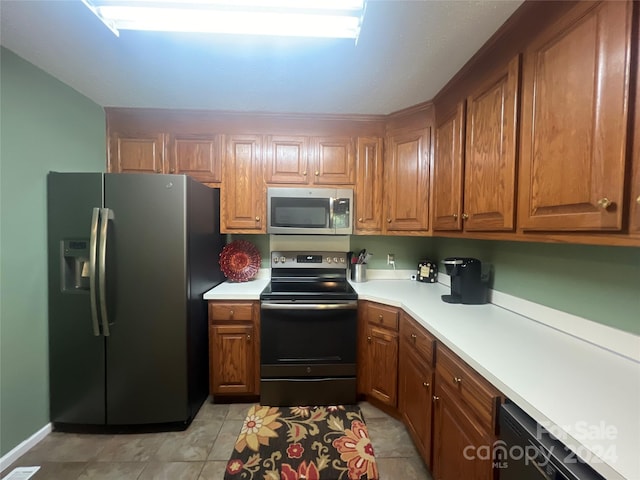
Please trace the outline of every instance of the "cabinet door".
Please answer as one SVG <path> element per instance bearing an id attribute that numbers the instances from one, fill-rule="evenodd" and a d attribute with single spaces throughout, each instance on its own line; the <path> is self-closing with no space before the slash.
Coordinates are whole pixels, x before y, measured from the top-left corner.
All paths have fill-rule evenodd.
<path id="1" fill-rule="evenodd" d="M 464 208 L 463 212 L 464 228 L 467 231 L 513 230 L 515 210 L 516 142 L 517 129 L 519 72 L 519 56 L 516 56 L 505 69 L 497 72 L 467 98 L 466 143 L 464 177 Z"/>
<path id="2" fill-rule="evenodd" d="M 166 173 L 186 174 L 201 182 L 212 183 L 217 183 L 221 182 L 221 173 L 222 157 L 221 138 L 217 135 L 208 136 L 188 135 L 171 135 L 169 143 L 169 171 Z"/>
<path id="3" fill-rule="evenodd" d="M 435 135 L 436 139 L 434 165 L 433 230 L 460 230 L 462 226 L 461 216 L 462 196 L 464 135 L 464 102 L 457 105 L 456 112 L 450 117 L 437 127 Z"/>
<path id="4" fill-rule="evenodd" d="M 521 147 L 521 167 L 519 185 L 519 227 L 530 230 L 620 230 L 622 223 L 622 202 L 624 195 L 631 19 L 632 1 L 603 2 L 581 2 L 563 18 L 539 36 L 525 52 L 523 66 L 523 91 Z"/>
<path id="5" fill-rule="evenodd" d="M 351 137 L 318 137 L 313 139 L 314 145 L 314 158 L 313 162 L 314 168 L 314 183 L 320 185 L 331 185 L 354 184 L 355 178 L 354 146 Z"/>
<path id="6" fill-rule="evenodd" d="M 492 445 L 493 439 L 483 431 L 465 411 L 454 402 L 453 396 L 449 394 L 446 388 L 441 386 L 440 377 L 436 376 L 436 394 L 433 399 L 434 405 L 433 476 L 435 480 L 490 480 L 494 478 L 491 458 L 486 458 L 486 451 L 477 450 L 481 447 L 485 448 Z"/>
<path id="7" fill-rule="evenodd" d="M 640 55 L 636 55 L 636 62 L 635 66 L 636 76 L 636 85 L 635 89 L 636 93 L 635 111 L 633 128 L 634 134 L 633 142 L 632 165 L 631 190 L 631 197 L 629 230 L 632 235 L 640 236 Z M 640 35 L 637 35 L 635 45 L 636 51 L 640 53 Z"/>
<path id="8" fill-rule="evenodd" d="M 254 394 L 255 377 L 254 364 L 254 344 L 255 338 L 253 326 L 244 324 L 238 325 L 215 324 L 210 326 L 210 345 L 212 350 L 210 354 L 211 362 L 211 394 Z"/>
<path id="9" fill-rule="evenodd" d="M 356 197 L 355 202 L 356 206 L 355 219 L 356 233 L 382 233 L 382 204 L 383 160 L 383 142 L 381 138 L 369 137 L 358 138 L 356 176 Z"/>
<path id="10" fill-rule="evenodd" d="M 385 198 L 386 232 L 397 232 L 402 233 L 427 231 L 429 226 L 428 221 L 430 131 L 429 127 L 424 130 L 413 131 L 396 135 L 390 137 L 385 168 L 386 189 Z"/>
<path id="11" fill-rule="evenodd" d="M 428 468 L 431 469 L 432 398 L 433 380 L 433 370 L 423 361 L 416 356 L 406 342 L 402 342 L 399 370 L 398 393 L 399 409 L 404 421 L 416 444 L 418 449 Z"/>
<path id="12" fill-rule="evenodd" d="M 266 163 L 265 168 L 266 180 L 269 183 L 282 184 L 307 184 L 310 178 L 307 166 L 309 142 L 307 137 L 291 136 L 271 136 L 267 138 L 266 153 Z"/>
<path id="13" fill-rule="evenodd" d="M 113 173 L 164 173 L 165 151 L 165 135 L 160 133 L 135 134 L 113 133 L 110 138 L 109 171 Z"/>
<path id="14" fill-rule="evenodd" d="M 265 199 L 266 195 L 261 160 L 261 137 L 252 135 L 236 135 L 227 138 L 226 153 L 226 160 L 224 166 L 221 205 L 223 232 L 248 233 L 257 233 L 265 231 Z"/>
<path id="15" fill-rule="evenodd" d="M 382 403 L 395 407 L 397 403 L 397 375 L 398 353 L 398 338 L 397 333 L 389 331 L 385 329 L 369 326 L 367 335 L 368 349 L 368 364 L 370 367 L 368 374 L 368 393 Z"/>

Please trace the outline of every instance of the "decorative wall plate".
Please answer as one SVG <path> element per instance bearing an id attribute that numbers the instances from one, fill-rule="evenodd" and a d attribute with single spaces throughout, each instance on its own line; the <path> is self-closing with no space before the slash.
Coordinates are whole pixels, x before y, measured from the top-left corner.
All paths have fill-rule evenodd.
<path id="1" fill-rule="evenodd" d="M 235 240 L 225 246 L 220 254 L 219 264 L 223 273 L 230 281 L 237 282 L 246 282 L 256 277 L 261 265 L 261 256 L 255 245 L 245 240 Z"/>

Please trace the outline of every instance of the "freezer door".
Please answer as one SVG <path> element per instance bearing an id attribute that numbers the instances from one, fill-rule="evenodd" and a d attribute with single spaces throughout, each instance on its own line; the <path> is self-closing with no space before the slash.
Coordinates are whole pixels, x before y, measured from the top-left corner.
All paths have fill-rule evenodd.
<path id="1" fill-rule="evenodd" d="M 186 177 L 177 175 L 130 174 L 105 174 L 105 206 L 111 213 L 106 242 L 106 309 L 110 334 L 106 339 L 107 387 L 107 425 L 126 425 L 187 421 L 188 416 L 187 385 L 187 333 L 186 210 Z"/>
<path id="2" fill-rule="evenodd" d="M 47 176 L 48 265 L 49 336 L 50 406 L 50 420 L 55 423 L 84 424 L 105 424 L 105 342 L 91 313 L 90 268 L 89 264 L 93 209 L 101 207 L 103 196 L 103 175 L 98 173 L 51 173 Z"/>

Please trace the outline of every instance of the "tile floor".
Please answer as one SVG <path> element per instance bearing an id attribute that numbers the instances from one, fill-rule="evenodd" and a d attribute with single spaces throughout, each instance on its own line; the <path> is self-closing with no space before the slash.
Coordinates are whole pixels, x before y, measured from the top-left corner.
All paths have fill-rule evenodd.
<path id="1" fill-rule="evenodd" d="M 1 477 L 5 477 L 17 466 L 42 466 L 33 480 L 134 480 L 164 479 L 169 480 L 222 480 L 227 462 L 247 411 L 250 404 L 214 404 L 207 400 L 189 428 L 182 432 L 121 435 L 83 435 L 53 432 L 4 471 Z M 381 480 L 431 480 L 403 424 L 364 401 L 361 406 L 374 448 Z"/>

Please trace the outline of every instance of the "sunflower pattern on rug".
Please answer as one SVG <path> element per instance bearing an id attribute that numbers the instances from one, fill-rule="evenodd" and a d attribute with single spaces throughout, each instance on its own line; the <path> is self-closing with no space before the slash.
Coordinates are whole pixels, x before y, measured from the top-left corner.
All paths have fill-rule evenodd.
<path id="1" fill-rule="evenodd" d="M 361 411 L 357 406 L 279 407 L 254 405 L 250 409 L 245 419 L 226 469 L 224 480 L 379 480 L 373 449 Z"/>

